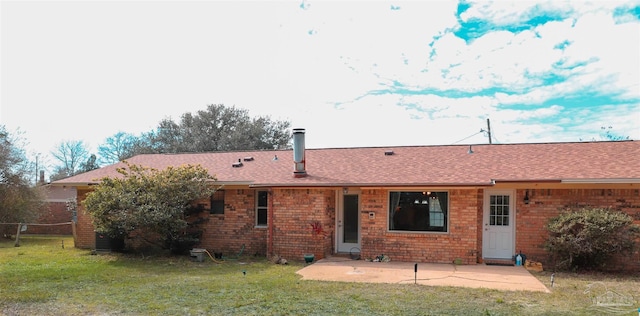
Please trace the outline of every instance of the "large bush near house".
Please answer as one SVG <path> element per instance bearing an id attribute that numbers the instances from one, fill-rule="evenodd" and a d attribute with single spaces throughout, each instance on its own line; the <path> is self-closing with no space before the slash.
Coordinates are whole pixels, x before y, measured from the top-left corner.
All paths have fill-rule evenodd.
<path id="1" fill-rule="evenodd" d="M 552 256 L 557 268 L 578 270 L 579 269 L 603 269 L 614 254 L 624 255 L 625 252 L 629 252 L 635 247 L 635 242 L 640 236 L 640 228 L 633 223 L 633 218 L 627 214 L 606 208 L 596 208 L 588 207 L 586 208 L 565 210 L 558 216 L 551 219 L 547 226 L 549 237 L 546 248 Z"/>
<path id="2" fill-rule="evenodd" d="M 191 202 L 211 195 L 214 191 L 210 184 L 213 179 L 202 166 L 187 165 L 160 170 L 127 164 L 127 168 L 117 169 L 123 177 L 115 178 L 103 178 L 100 183 L 86 198 L 83 203 L 87 212 L 91 217 L 97 231 L 115 238 L 139 238 L 148 244 L 171 250 L 175 253 L 181 253 L 199 242 L 200 233 L 193 226 L 198 224 L 199 217 L 193 217 L 194 213 L 198 213 L 202 209 L 191 207 Z"/>

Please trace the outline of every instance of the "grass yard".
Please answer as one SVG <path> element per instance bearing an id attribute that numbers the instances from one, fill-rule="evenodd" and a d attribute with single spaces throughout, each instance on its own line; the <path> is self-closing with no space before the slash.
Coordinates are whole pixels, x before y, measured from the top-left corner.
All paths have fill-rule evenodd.
<path id="1" fill-rule="evenodd" d="M 144 257 L 140 255 L 109 254 L 91 255 L 91 251 L 75 249 L 71 237 L 22 236 L 21 247 L 15 247 L 12 240 L 0 240 L 0 315 L 600 315 L 604 314 L 637 315 L 640 304 L 640 276 L 582 275 L 556 272 L 553 293 L 521 292 L 413 285 L 341 283 L 335 282 L 303 281 L 294 273 L 304 266 L 302 262 L 278 266 L 262 258 L 247 257 L 218 264 L 211 261 L 194 262 L 188 257 Z M 545 284 L 549 285 L 550 273 L 542 272 L 535 275 Z M 604 300 L 596 301 L 598 295 L 606 295 Z"/>

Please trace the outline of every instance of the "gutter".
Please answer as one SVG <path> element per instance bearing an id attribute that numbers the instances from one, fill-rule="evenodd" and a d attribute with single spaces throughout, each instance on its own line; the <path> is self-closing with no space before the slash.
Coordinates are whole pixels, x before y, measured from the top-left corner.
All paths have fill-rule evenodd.
<path id="1" fill-rule="evenodd" d="M 98 180 L 94 182 L 52 182 L 47 185 L 61 187 L 74 187 L 93 186 L 101 184 Z M 217 185 L 227 186 L 240 185 L 244 185 L 251 186 L 252 181 L 207 181 Z"/>
<path id="2" fill-rule="evenodd" d="M 621 184 L 640 183 L 640 178 L 577 178 L 572 179 L 536 179 L 514 180 L 504 180 L 496 179 L 495 182 L 506 183 L 544 183 L 573 184 Z"/>
<path id="3" fill-rule="evenodd" d="M 57 182 L 51 182 L 53 183 L 49 183 L 49 185 L 57 187 L 75 187 L 92 186 L 97 185 L 101 182 L 67 182 L 63 183 Z"/>
<path id="4" fill-rule="evenodd" d="M 576 184 L 621 184 L 636 183 L 640 183 L 640 178 L 603 178 L 601 179 L 565 179 L 561 180 L 561 183 Z"/>
<path id="5" fill-rule="evenodd" d="M 562 179 L 531 179 L 515 180 L 511 180 L 496 179 L 492 180 L 494 184 L 498 182 L 501 183 L 562 183 Z"/>
<path id="6" fill-rule="evenodd" d="M 281 187 L 302 188 L 315 187 L 315 188 L 338 187 L 435 187 L 491 187 L 496 185 L 496 183 L 505 184 L 521 184 L 534 183 L 559 184 L 640 184 L 640 178 L 612 178 L 590 179 L 526 179 L 520 180 L 498 179 L 492 179 L 488 182 L 450 183 L 352 183 L 348 182 L 326 183 L 255 183 L 252 181 L 211 181 L 214 185 L 231 186 L 247 186 L 251 188 L 260 188 Z M 66 183 L 54 182 L 47 184 L 51 186 L 66 187 L 88 187 L 97 185 L 101 182 L 70 182 Z"/>
<path id="7" fill-rule="evenodd" d="M 480 182 L 478 183 L 392 183 L 394 184 L 386 183 L 270 183 L 252 184 L 248 186 L 251 188 L 284 187 L 294 187 L 299 188 L 316 187 L 320 188 L 325 187 L 394 187 L 484 187 L 494 186 L 496 182 Z"/>

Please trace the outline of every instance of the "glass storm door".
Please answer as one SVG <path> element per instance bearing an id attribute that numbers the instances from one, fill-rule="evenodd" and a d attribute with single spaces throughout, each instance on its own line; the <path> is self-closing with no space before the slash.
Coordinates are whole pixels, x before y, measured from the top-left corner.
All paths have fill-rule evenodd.
<path id="1" fill-rule="evenodd" d="M 339 208 L 337 222 L 338 230 L 337 228 L 338 238 L 338 252 L 350 252 L 353 247 L 360 248 L 360 234 L 359 211 L 359 194 L 343 194 L 341 204 L 342 204 Z"/>
<path id="2" fill-rule="evenodd" d="M 512 190 L 492 191 L 487 190 L 484 195 L 483 238 L 483 257 L 497 259 L 511 259 L 515 252 L 514 225 L 515 210 L 514 207 L 514 194 Z"/>

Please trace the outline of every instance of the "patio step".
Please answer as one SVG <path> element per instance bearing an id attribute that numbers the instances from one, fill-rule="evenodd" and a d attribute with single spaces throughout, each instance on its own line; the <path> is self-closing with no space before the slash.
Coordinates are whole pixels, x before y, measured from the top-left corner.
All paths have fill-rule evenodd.
<path id="1" fill-rule="evenodd" d="M 515 265 L 513 261 L 514 260 L 506 259 L 497 259 L 485 258 L 484 260 L 484 264 L 486 265 L 490 265 L 509 266 L 513 266 Z"/>

